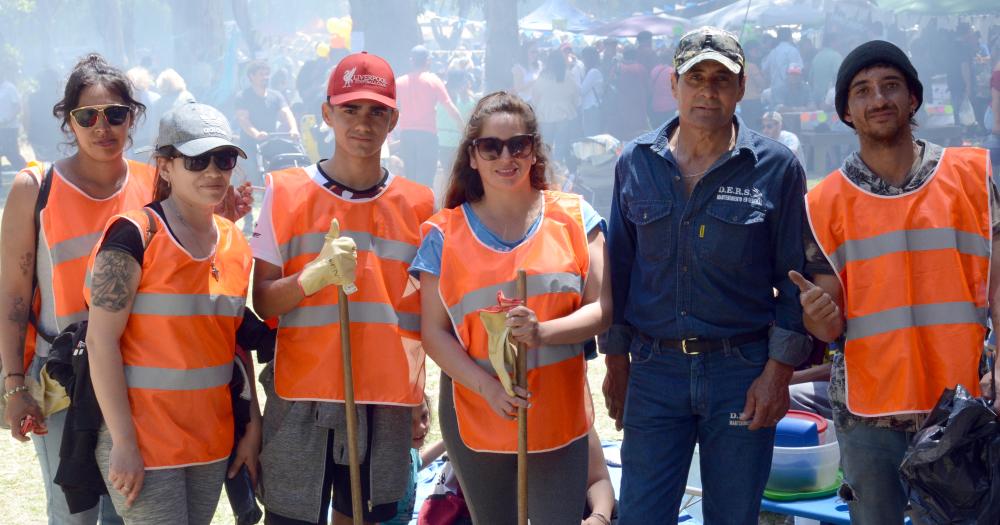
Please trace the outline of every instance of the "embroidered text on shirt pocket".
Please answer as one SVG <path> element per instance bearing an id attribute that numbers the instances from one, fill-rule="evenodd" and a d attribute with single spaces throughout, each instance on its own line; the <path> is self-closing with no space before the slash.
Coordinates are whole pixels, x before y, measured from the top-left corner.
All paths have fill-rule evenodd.
<path id="1" fill-rule="evenodd" d="M 758 243 L 767 237 L 764 234 L 766 212 L 762 209 L 745 203 L 734 203 L 721 201 L 709 204 L 706 209 L 708 217 L 704 224 L 699 226 L 697 242 L 702 257 L 719 265 L 736 265 L 753 263 L 760 259 L 760 254 L 767 250 Z"/>
<path id="2" fill-rule="evenodd" d="M 635 225 L 637 240 L 636 250 L 641 261 L 661 261 L 666 260 L 671 256 L 673 248 L 672 224 L 670 217 L 672 202 L 656 200 L 635 200 L 628 203 L 626 213 L 627 218 Z"/>

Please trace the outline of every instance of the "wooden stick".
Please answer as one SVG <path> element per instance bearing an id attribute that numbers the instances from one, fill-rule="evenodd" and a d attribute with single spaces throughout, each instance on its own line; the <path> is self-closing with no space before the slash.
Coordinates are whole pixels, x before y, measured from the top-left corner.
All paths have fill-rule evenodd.
<path id="1" fill-rule="evenodd" d="M 349 304 L 347 295 L 342 287 L 339 287 L 339 314 L 342 356 L 344 375 L 345 405 L 349 459 L 349 472 L 350 478 L 353 521 L 353 525 L 363 525 L 363 513 L 360 468 L 360 463 L 358 455 L 358 427 L 357 414 L 354 396 L 353 373 L 351 350 Z M 369 428 L 369 432 L 373 430 Z"/>
<path id="2" fill-rule="evenodd" d="M 518 525 L 528 525 L 528 515 L 527 450 L 528 446 L 527 411 L 526 407 L 518 407 L 518 449 L 517 470 L 518 508 Z M 516 361 L 516 384 L 527 390 L 527 349 L 523 343 L 518 343 Z M 521 301 L 526 306 L 527 292 L 526 273 L 522 268 L 517 275 L 517 296 Z"/>

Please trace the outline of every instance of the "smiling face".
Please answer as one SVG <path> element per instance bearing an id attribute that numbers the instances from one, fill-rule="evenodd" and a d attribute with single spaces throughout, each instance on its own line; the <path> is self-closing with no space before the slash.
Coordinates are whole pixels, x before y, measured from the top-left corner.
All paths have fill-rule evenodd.
<path id="1" fill-rule="evenodd" d="M 720 63 L 713 60 L 705 60 L 696 64 L 682 75 L 672 77 L 671 84 L 678 106 L 681 122 L 685 125 L 706 130 L 716 130 L 730 125 L 737 103 L 742 99 L 745 89 L 745 83 L 739 75 L 733 73 Z"/>
<path id="2" fill-rule="evenodd" d="M 469 154 L 470 166 L 478 172 L 483 183 L 485 193 L 494 191 L 531 190 L 530 175 L 531 167 L 537 161 L 534 152 L 518 157 L 511 156 L 510 147 L 504 147 L 499 157 L 494 160 L 487 160 L 474 146 L 470 146 Z M 515 136 L 528 134 L 528 130 L 520 116 L 509 113 L 495 113 L 484 119 L 479 139 L 494 138 L 505 141 Z"/>
<path id="3" fill-rule="evenodd" d="M 853 124 L 858 134 L 863 138 L 880 142 L 891 142 L 910 129 L 909 121 L 918 106 L 917 97 L 910 92 L 903 73 L 894 67 L 877 65 L 862 70 L 853 78 L 849 87 L 847 103 L 844 116 L 845 121 Z"/>
<path id="4" fill-rule="evenodd" d="M 80 153 L 97 161 L 106 162 L 120 159 L 127 145 L 132 116 L 128 117 L 124 123 L 116 126 L 110 125 L 105 115 L 100 115 L 94 125 L 90 127 L 83 127 L 73 117 L 69 117 L 70 129 L 76 139 Z M 86 87 L 82 90 L 76 107 L 95 106 L 102 106 L 114 104 L 127 105 L 126 101 L 113 91 L 99 84 Z"/>
<path id="5" fill-rule="evenodd" d="M 325 102 L 322 109 L 324 120 L 334 131 L 337 151 L 350 156 L 364 157 L 379 156 L 383 142 L 396 124 L 398 117 L 398 112 L 378 102 L 367 100 L 356 100 L 333 106 Z"/>
<path id="6" fill-rule="evenodd" d="M 212 159 L 204 170 L 198 171 L 189 170 L 185 165 L 185 158 L 179 154 L 176 158 L 160 157 L 156 158 L 160 177 L 169 182 L 171 190 L 169 196 L 198 207 L 207 207 L 214 208 L 224 199 L 231 180 L 232 170 L 221 170 L 217 165 L 218 160 Z M 237 155 L 235 148 L 223 147 L 207 152 Z"/>
<path id="7" fill-rule="evenodd" d="M 430 428 L 430 415 L 426 399 L 421 405 L 414 407 L 411 412 L 412 438 L 411 447 L 415 449 L 420 449 L 425 444 L 425 440 Z"/>

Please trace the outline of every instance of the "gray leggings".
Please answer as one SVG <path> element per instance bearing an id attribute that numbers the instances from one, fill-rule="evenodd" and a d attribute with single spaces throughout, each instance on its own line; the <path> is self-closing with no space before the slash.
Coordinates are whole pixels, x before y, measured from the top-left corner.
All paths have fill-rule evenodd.
<path id="1" fill-rule="evenodd" d="M 112 441 L 109 431 L 104 427 L 99 434 L 95 454 L 98 465 L 115 508 L 127 524 L 156 525 L 186 524 L 191 525 L 210 525 L 217 508 L 226 472 L 227 461 L 223 460 L 203 465 L 146 471 L 141 491 L 131 507 L 125 508 L 125 498 L 108 482 L 109 466 Z"/>
<path id="2" fill-rule="evenodd" d="M 452 380 L 442 372 L 440 386 L 439 420 L 448 455 L 460 482 L 466 502 L 476 525 L 503 525 L 516 523 L 516 454 L 484 453 L 473 451 L 466 447 L 459 434 L 453 398 Z M 579 525 L 585 509 L 588 465 L 588 441 L 586 435 L 570 444 L 554 451 L 528 454 L 528 500 L 529 516 L 532 522 L 547 525 Z"/>

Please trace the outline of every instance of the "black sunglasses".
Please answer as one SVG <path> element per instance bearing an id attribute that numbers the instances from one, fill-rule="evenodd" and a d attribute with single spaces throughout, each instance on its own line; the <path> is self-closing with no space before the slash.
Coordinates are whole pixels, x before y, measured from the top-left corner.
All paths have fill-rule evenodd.
<path id="1" fill-rule="evenodd" d="M 210 162 L 214 162 L 216 167 L 222 171 L 229 171 L 235 168 L 239 154 L 236 150 L 226 149 L 227 150 L 212 151 L 204 153 L 200 155 L 192 157 L 181 155 L 172 158 L 182 158 L 184 166 L 188 171 L 197 172 L 203 171 L 208 168 Z"/>
<path id="2" fill-rule="evenodd" d="M 493 137 L 483 137 L 472 140 L 472 145 L 483 160 L 491 161 L 499 158 L 502 154 L 504 148 L 506 147 L 511 157 L 521 159 L 525 158 L 532 154 L 534 145 L 535 137 L 533 134 L 514 135 L 506 140 Z"/>
<path id="3" fill-rule="evenodd" d="M 117 104 L 109 104 L 111 105 L 87 106 L 79 107 L 70 111 L 70 115 L 74 118 L 78 125 L 84 128 L 88 128 L 97 124 L 99 116 L 103 115 L 108 124 L 112 126 L 119 126 L 126 122 L 132 110 L 129 106 Z"/>

